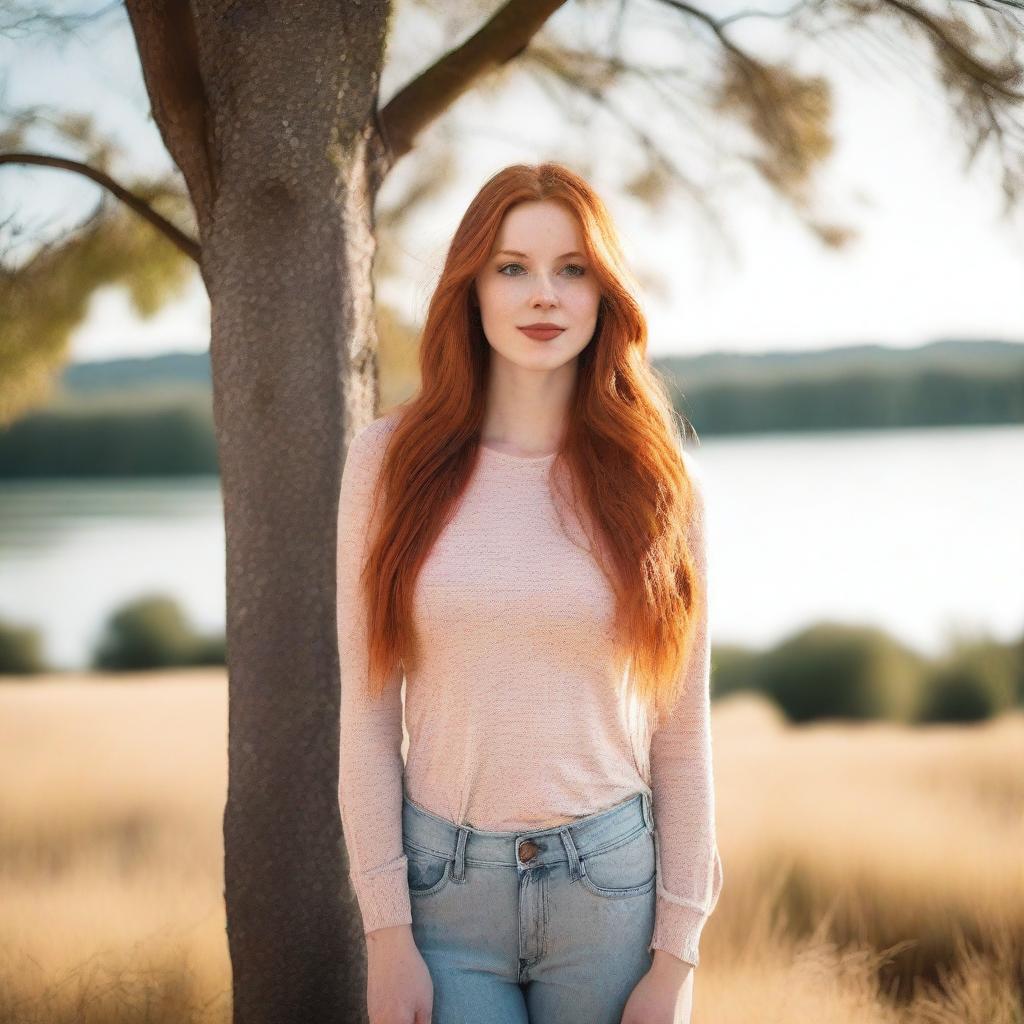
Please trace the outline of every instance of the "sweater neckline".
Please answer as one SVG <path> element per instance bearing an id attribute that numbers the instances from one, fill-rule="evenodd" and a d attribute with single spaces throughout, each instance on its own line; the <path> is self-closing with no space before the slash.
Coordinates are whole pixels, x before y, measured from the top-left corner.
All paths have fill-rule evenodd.
<path id="1" fill-rule="evenodd" d="M 557 450 L 543 455 L 535 456 L 519 455 L 506 452 L 494 448 L 479 442 L 478 447 L 484 457 L 493 460 L 505 462 L 512 465 L 545 465 L 553 461 L 558 453 Z"/>

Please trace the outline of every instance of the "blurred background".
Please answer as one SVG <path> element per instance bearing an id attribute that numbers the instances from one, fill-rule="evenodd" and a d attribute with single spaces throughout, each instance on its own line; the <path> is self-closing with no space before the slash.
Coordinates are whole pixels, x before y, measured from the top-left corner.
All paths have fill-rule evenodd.
<path id="1" fill-rule="evenodd" d="M 693 19 L 684 33 L 668 4 L 563 7 L 520 58 L 458 100 L 387 179 L 379 198 L 376 282 L 383 412 L 415 390 L 417 333 L 458 217 L 485 177 L 511 162 L 559 159 L 587 176 L 608 202 L 644 291 L 652 358 L 690 424 L 708 492 L 716 768 L 726 890 L 705 935 L 698 1001 L 710 1020 L 1021 1023 L 1024 915 L 1024 324 L 1019 71 L 1007 104 L 1016 120 L 999 145 L 974 144 L 962 83 L 951 84 L 939 49 L 896 22 L 872 35 L 845 4 L 845 31 L 809 31 L 795 5 L 764 4 L 765 17 Z M 91 993 L 97 1020 L 112 1020 L 105 984 L 82 970 L 93 953 L 134 993 L 121 1019 L 134 1019 L 144 991 L 159 991 L 172 1019 L 225 1019 L 227 973 L 218 842 L 225 781 L 224 532 L 211 404 L 208 300 L 195 264 L 85 174 L 10 158 L 0 166 L 0 372 L 0 906 L 6 977 L 0 977 L 0 1020 L 70 1020 L 68 978 Z M 184 226 L 188 199 L 151 116 L 132 31 L 122 5 L 0 5 L 0 154 L 33 151 L 103 167 Z M 731 90 L 699 93 L 694 83 L 715 77 L 724 31 L 732 42 L 789 71 L 804 100 L 794 130 L 820 167 L 753 156 L 769 129 L 752 119 L 729 120 Z M 381 100 L 489 15 L 488 6 L 397 4 Z M 621 81 L 599 62 L 572 63 L 566 41 L 601 53 L 611 42 L 657 61 L 661 70 Z M 969 13 L 956 4 L 932 5 L 939 24 Z M 676 99 L 651 107 L 640 86 Z M 133 973 L 150 956 L 157 974 Z"/>

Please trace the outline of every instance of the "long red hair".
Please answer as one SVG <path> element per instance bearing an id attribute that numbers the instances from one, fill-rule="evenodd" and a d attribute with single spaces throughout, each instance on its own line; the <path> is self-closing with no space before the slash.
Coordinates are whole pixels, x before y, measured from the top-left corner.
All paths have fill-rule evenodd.
<path id="1" fill-rule="evenodd" d="M 578 371 L 564 441 L 552 464 L 568 469 L 581 519 L 595 528 L 600 563 L 616 597 L 615 634 L 631 664 L 629 685 L 655 728 L 661 713 L 676 701 L 700 603 L 706 600 L 688 534 L 697 499 L 682 456 L 682 436 L 665 381 L 647 362 L 647 325 L 609 213 L 601 199 L 581 177 L 561 164 L 507 166 L 486 182 L 469 205 L 455 233 L 426 315 L 419 355 L 421 384 L 417 393 L 396 408 L 398 419 L 386 446 L 373 497 L 379 526 L 370 542 L 361 580 L 368 612 L 370 692 L 379 695 L 400 662 L 409 673 L 416 665 L 417 647 L 412 610 L 416 576 L 468 483 L 475 464 L 484 417 L 490 350 L 474 300 L 474 279 L 489 257 L 504 214 L 517 203 L 529 200 L 559 199 L 577 216 L 590 264 L 600 284 L 601 297 L 595 335 L 578 356 Z"/>

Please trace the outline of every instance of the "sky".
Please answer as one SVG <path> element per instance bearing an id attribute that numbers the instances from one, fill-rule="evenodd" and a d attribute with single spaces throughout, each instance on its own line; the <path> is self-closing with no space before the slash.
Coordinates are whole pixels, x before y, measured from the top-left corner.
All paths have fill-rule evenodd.
<path id="1" fill-rule="evenodd" d="M 821 206 L 828 215 L 856 227 L 861 236 L 846 251 L 828 251 L 752 175 L 739 173 L 685 130 L 685 119 L 638 106 L 637 115 L 686 171 L 713 188 L 734 255 L 710 239 L 693 206 L 680 196 L 666 209 L 651 210 L 617 188 L 625 169 L 641 166 L 632 141 L 602 120 L 583 138 L 552 108 L 543 91 L 525 76 L 499 94 L 467 94 L 448 113 L 463 133 L 459 177 L 446 197 L 417 214 L 403 240 L 406 263 L 402 277 L 379 293 L 414 323 L 421 319 L 460 213 L 487 176 L 508 163 L 548 159 L 587 162 L 589 179 L 611 208 L 632 265 L 642 274 L 657 273 L 667 292 L 644 292 L 652 356 L 722 350 L 804 349 L 868 343 L 907 347 L 946 337 L 1024 340 L 1024 232 L 1001 216 L 997 166 L 988 154 L 965 174 L 965 148 L 926 68 L 927 55 L 916 65 L 867 50 L 865 42 L 799 44 L 770 19 L 756 19 L 731 29 L 732 39 L 760 55 L 793 55 L 801 70 L 826 73 L 834 87 L 836 149 L 819 174 Z M 151 117 L 131 32 L 123 10 L 60 51 L 31 40 L 0 40 L 0 64 L 5 70 L 6 105 L 48 101 L 59 108 L 91 112 L 129 148 L 132 168 L 156 171 L 171 165 Z M 70 344 L 74 362 L 208 349 L 209 303 L 197 272 L 184 295 L 147 322 L 137 318 L 118 289 L 99 290 Z M 82 218 L 97 201 L 97 185 L 52 169 L 3 167 L 0 171 L 0 216 L 15 211 L 30 222 Z M 422 13 L 399 7 L 381 91 L 382 101 L 447 49 L 453 30 Z M 712 59 L 713 45 L 665 32 L 667 6 L 636 2 L 633 48 L 646 58 L 695 66 Z M 573 10 L 571 4 L 557 13 L 547 27 L 581 46 L 594 23 L 594 5 Z M 381 203 L 400 196 L 409 169 L 399 162 L 381 191 Z M 734 137 L 724 123 L 717 142 L 723 146 Z M 42 135 L 34 148 L 58 153 Z M 719 4 L 722 14 L 741 5 Z"/>

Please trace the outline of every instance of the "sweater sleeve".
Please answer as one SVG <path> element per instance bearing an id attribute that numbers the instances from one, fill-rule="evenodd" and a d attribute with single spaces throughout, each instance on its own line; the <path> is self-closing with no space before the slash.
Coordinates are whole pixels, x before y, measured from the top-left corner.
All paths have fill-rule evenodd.
<path id="1" fill-rule="evenodd" d="M 655 924 L 649 951 L 660 948 L 696 967 L 699 961 L 698 946 L 702 930 L 717 902 L 724 878 L 716 837 L 710 718 L 710 648 L 706 607 L 696 624 L 691 648 L 683 667 L 683 689 L 678 702 L 651 737 L 650 768 L 656 846 L 657 876 Z M 704 485 L 692 454 L 683 452 L 684 462 L 698 496 L 688 532 L 698 572 L 707 585 L 706 503 Z"/>
<path id="2" fill-rule="evenodd" d="M 351 441 L 342 474 L 339 498 L 337 538 L 337 628 L 341 682 L 340 731 L 339 804 L 351 880 L 362 918 L 364 932 L 412 921 L 402 831 L 403 765 L 401 750 L 403 735 L 403 711 L 400 691 L 401 669 L 397 669 L 380 698 L 373 698 L 368 691 L 367 614 L 359 579 L 361 568 L 369 549 L 372 493 L 387 436 L 378 419 L 365 427 Z"/>

